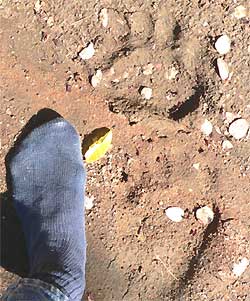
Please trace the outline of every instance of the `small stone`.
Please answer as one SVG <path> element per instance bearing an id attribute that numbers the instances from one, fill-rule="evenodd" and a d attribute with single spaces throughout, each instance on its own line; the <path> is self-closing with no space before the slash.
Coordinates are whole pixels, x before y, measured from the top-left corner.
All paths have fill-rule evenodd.
<path id="1" fill-rule="evenodd" d="M 222 143 L 222 149 L 224 150 L 228 150 L 233 148 L 233 144 L 228 140 L 224 140 Z"/>
<path id="2" fill-rule="evenodd" d="M 217 126 L 214 127 L 216 132 L 220 135 L 222 135 L 221 129 Z"/>
<path id="3" fill-rule="evenodd" d="M 238 277 L 240 277 L 245 271 L 250 264 L 250 260 L 249 260 L 246 258 L 242 258 L 242 260 L 238 263 L 234 263 L 233 268 L 233 274 Z"/>
<path id="4" fill-rule="evenodd" d="M 152 89 L 148 87 L 143 87 L 141 91 L 141 95 L 142 95 L 144 99 L 148 100 L 151 99 L 152 95 Z"/>
<path id="5" fill-rule="evenodd" d="M 165 78 L 168 80 L 174 80 L 179 72 L 173 65 L 169 70 L 167 70 L 165 74 Z"/>
<path id="6" fill-rule="evenodd" d="M 41 8 L 42 4 L 41 6 L 41 0 L 37 0 L 34 6 L 34 12 L 38 14 L 39 12 L 40 14 Z"/>
<path id="7" fill-rule="evenodd" d="M 247 120 L 240 118 L 242 119 L 238 119 L 231 123 L 229 127 L 229 134 L 234 137 L 234 138 L 238 140 L 244 138 L 246 136 L 249 129 L 249 122 Z"/>
<path id="8" fill-rule="evenodd" d="M 171 221 L 176 222 L 181 222 L 184 216 L 184 210 L 182 208 L 176 207 L 170 207 L 165 210 L 166 217 L 167 216 Z"/>
<path id="9" fill-rule="evenodd" d="M 217 65 L 219 73 L 219 77 L 220 76 L 222 80 L 225 80 L 229 78 L 229 68 L 227 64 L 222 58 L 218 58 L 217 61 Z"/>
<path id="10" fill-rule="evenodd" d="M 54 19 L 51 15 L 47 20 L 47 24 L 50 28 L 51 27 L 54 25 Z"/>
<path id="11" fill-rule="evenodd" d="M 238 19 L 241 19 L 247 17 L 247 9 L 242 5 L 240 5 L 236 7 L 234 11 L 234 17 Z"/>
<path id="12" fill-rule="evenodd" d="M 93 76 L 92 76 L 91 80 L 91 84 L 94 88 L 97 87 L 100 83 L 102 79 L 102 77 L 103 75 L 101 70 L 99 68 Z"/>
<path id="13" fill-rule="evenodd" d="M 194 169 L 199 170 L 200 166 L 200 163 L 194 163 L 193 166 Z"/>
<path id="14" fill-rule="evenodd" d="M 11 109 L 9 108 L 6 109 L 6 114 L 10 116 L 12 115 Z"/>
<path id="15" fill-rule="evenodd" d="M 213 126 L 211 122 L 206 119 L 202 125 L 201 124 L 201 129 L 202 133 L 206 136 L 210 136 L 211 135 L 213 130 Z"/>
<path id="16" fill-rule="evenodd" d="M 94 202 L 94 198 L 93 196 L 87 197 L 89 196 L 85 196 L 85 204 L 84 202 L 85 206 L 85 209 L 89 210 L 93 208 L 94 205 L 93 200 Z"/>
<path id="17" fill-rule="evenodd" d="M 90 42 L 87 47 L 86 47 L 79 53 L 79 57 L 84 60 L 88 60 L 88 59 L 92 58 L 95 52 L 94 46 L 92 42 Z"/>
<path id="18" fill-rule="evenodd" d="M 230 50 L 231 46 L 231 41 L 229 37 L 227 36 L 229 35 L 223 35 L 219 37 L 216 42 L 215 45 L 216 50 L 220 53 L 219 54 L 223 55 L 227 54 Z"/>
<path id="19" fill-rule="evenodd" d="M 109 21 L 108 14 L 108 10 L 105 8 L 103 8 L 100 12 L 99 16 L 100 22 L 101 22 L 103 27 L 106 28 L 108 25 L 108 19 Z"/>
<path id="20" fill-rule="evenodd" d="M 147 64 L 147 65 L 143 67 L 143 74 L 146 75 L 152 75 L 154 67 L 155 66 L 151 63 Z"/>
<path id="21" fill-rule="evenodd" d="M 207 225 L 211 223 L 213 221 L 214 217 L 214 213 L 211 208 L 207 207 L 209 206 L 206 206 L 202 207 L 198 209 L 197 210 L 195 216 L 196 214 L 196 217 L 202 224 Z"/>

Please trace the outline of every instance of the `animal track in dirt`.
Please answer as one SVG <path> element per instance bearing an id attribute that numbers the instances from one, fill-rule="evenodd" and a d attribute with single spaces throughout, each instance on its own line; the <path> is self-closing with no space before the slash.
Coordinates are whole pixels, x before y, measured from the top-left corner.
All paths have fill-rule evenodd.
<path id="1" fill-rule="evenodd" d="M 221 216 L 219 208 L 215 205 L 213 209 L 214 213 L 214 218 L 212 222 L 206 227 L 199 245 L 193 250 L 193 254 L 195 254 L 190 260 L 188 263 L 188 267 L 186 271 L 181 277 L 178 282 L 177 287 L 175 287 L 171 294 L 171 299 L 172 301 L 179 300 L 183 295 L 188 285 L 192 282 L 197 270 L 199 269 L 200 263 L 205 251 L 208 250 L 212 242 L 216 236 L 222 224 L 221 223 Z"/>
<path id="2" fill-rule="evenodd" d="M 173 121 L 178 121 L 185 117 L 187 115 L 192 113 L 198 109 L 200 104 L 201 98 L 204 96 L 206 89 L 203 83 L 201 83 L 194 87 L 194 93 L 184 102 L 179 105 L 176 105 L 169 109 L 169 118 L 175 120 Z"/>

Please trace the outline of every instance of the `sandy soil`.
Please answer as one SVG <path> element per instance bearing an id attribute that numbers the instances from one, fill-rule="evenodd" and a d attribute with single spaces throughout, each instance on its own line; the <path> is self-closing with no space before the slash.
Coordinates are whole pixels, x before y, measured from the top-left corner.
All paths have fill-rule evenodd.
<path id="1" fill-rule="evenodd" d="M 86 212 L 88 247 L 87 283 L 86 294 L 83 300 L 126 301 L 146 300 L 217 301 L 250 300 L 250 267 L 239 277 L 233 274 L 233 265 L 245 257 L 250 259 L 250 134 L 239 141 L 229 135 L 226 112 L 237 114 L 250 122 L 250 49 L 249 2 L 222 0 L 215 1 L 201 0 L 154 1 L 150 0 L 98 1 L 60 0 L 54 1 L 0 0 L 1 40 L 0 65 L 0 119 L 1 129 L 0 154 L 1 223 L 2 249 L 1 292 L 20 275 L 25 277 L 27 269 L 23 239 L 13 208 L 9 208 L 6 188 L 4 159 L 18 134 L 33 115 L 42 108 L 50 108 L 58 112 L 75 125 L 82 137 L 96 128 L 105 126 L 113 129 L 114 138 L 112 151 L 102 160 L 87 166 L 88 176 L 87 195 L 94 198 L 94 207 Z M 194 213 L 197 208 L 204 205 L 214 208 L 215 216 L 212 224 L 204 225 L 196 220 Z M 213 45 L 221 34 L 227 34 L 232 40 L 231 51 L 224 56 L 219 55 Z M 185 210 L 185 217 L 181 223 L 173 223 L 165 216 L 165 209 L 170 206 L 179 206 Z M 216 68 L 216 60 L 221 56 L 229 64 L 230 80 L 221 81 Z M 78 54 L 92 42 L 96 53 L 88 60 L 82 60 Z M 205 138 L 200 129 L 205 118 L 213 123 L 213 133 Z M 102 81 L 94 88 L 90 85 L 91 79 L 97 70 L 102 70 Z M 235 9 L 239 4 L 246 7 L 246 17 L 239 19 L 235 18 Z M 152 97 L 146 101 L 140 94 L 142 87 L 152 88 Z M 228 138 L 234 146 L 231 150 L 224 150 L 221 143 Z M 108 15 L 108 24 L 103 23 L 100 12 Z M 192 167 L 199 162 L 199 169 Z"/>

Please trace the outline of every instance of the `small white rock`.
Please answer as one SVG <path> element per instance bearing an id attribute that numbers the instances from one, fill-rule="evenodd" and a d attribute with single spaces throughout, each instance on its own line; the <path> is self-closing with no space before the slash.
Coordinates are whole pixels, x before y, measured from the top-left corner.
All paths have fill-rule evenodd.
<path id="1" fill-rule="evenodd" d="M 85 196 L 85 209 L 89 210 L 93 208 L 94 205 L 93 200 L 94 202 L 94 197 L 93 196 L 87 197 L 89 196 Z"/>
<path id="2" fill-rule="evenodd" d="M 148 100 L 151 99 L 152 95 L 152 89 L 148 87 L 143 87 L 141 91 L 141 95 L 142 95 L 144 99 Z"/>
<path id="3" fill-rule="evenodd" d="M 211 208 L 207 207 L 209 206 L 205 206 L 203 207 L 202 207 L 198 209 L 197 210 L 195 214 L 197 219 L 203 224 L 206 225 L 210 224 L 212 222 L 214 218 L 214 213 Z"/>
<path id="4" fill-rule="evenodd" d="M 227 54 L 230 50 L 231 46 L 231 41 L 228 35 L 223 35 L 219 37 L 216 42 L 215 45 L 216 50 L 220 53 L 219 54 L 223 55 Z"/>
<path id="5" fill-rule="evenodd" d="M 246 259 L 248 258 L 244 258 L 238 263 L 234 263 L 233 268 L 233 272 L 235 276 L 240 277 L 244 272 L 250 264 L 250 260 Z"/>
<path id="6" fill-rule="evenodd" d="M 94 46 L 92 42 L 90 42 L 87 47 L 86 47 L 79 53 L 79 57 L 84 60 L 88 60 L 88 59 L 92 58 L 95 52 Z"/>
<path id="7" fill-rule="evenodd" d="M 216 132 L 220 135 L 222 135 L 221 129 L 217 126 L 214 127 Z"/>
<path id="8" fill-rule="evenodd" d="M 108 25 L 108 18 L 109 20 L 108 15 L 108 10 L 105 8 L 103 8 L 100 12 L 99 16 L 100 22 L 101 22 L 103 27 L 106 28 Z"/>
<path id="9" fill-rule="evenodd" d="M 54 25 L 54 19 L 51 15 L 47 20 L 47 24 L 50 28 L 51 27 Z"/>
<path id="10" fill-rule="evenodd" d="M 247 15 L 247 8 L 246 8 L 242 5 L 240 5 L 236 7 L 234 11 L 234 17 L 238 19 L 245 18 Z"/>
<path id="11" fill-rule="evenodd" d="M 209 136 L 211 135 L 213 130 L 213 126 L 211 122 L 206 119 L 205 120 L 201 126 L 201 130 L 202 132 L 205 136 Z"/>
<path id="12" fill-rule="evenodd" d="M 184 216 L 184 210 L 182 208 L 178 207 L 170 207 L 165 210 L 166 217 L 167 216 L 171 221 L 176 222 L 181 222 Z"/>
<path id="13" fill-rule="evenodd" d="M 93 76 L 92 76 L 91 80 L 91 84 L 94 88 L 98 86 L 100 83 L 102 79 L 103 75 L 102 71 L 101 71 L 99 68 Z"/>
<path id="14" fill-rule="evenodd" d="M 174 80 L 179 72 L 173 65 L 170 69 L 165 72 L 165 78 L 168 80 Z"/>
<path id="15" fill-rule="evenodd" d="M 40 13 L 41 9 L 42 4 L 41 6 L 41 0 L 37 0 L 35 3 L 34 8 L 35 13 Z"/>
<path id="16" fill-rule="evenodd" d="M 224 150 L 228 150 L 233 148 L 233 144 L 228 140 L 224 140 L 222 143 L 222 149 Z"/>
<path id="17" fill-rule="evenodd" d="M 194 169 L 199 170 L 200 166 L 200 163 L 194 163 L 193 166 Z"/>
<path id="18" fill-rule="evenodd" d="M 219 73 L 220 76 L 222 80 L 225 80 L 229 78 L 229 68 L 227 64 L 222 58 L 218 58 L 217 61 L 217 65 Z"/>
<path id="19" fill-rule="evenodd" d="M 147 64 L 147 65 L 143 67 L 143 74 L 146 75 L 152 75 L 154 67 L 155 66 L 151 63 Z"/>
<path id="20" fill-rule="evenodd" d="M 229 131 L 230 135 L 234 137 L 234 138 L 238 140 L 244 138 L 246 136 L 249 129 L 249 122 L 247 120 L 240 118 L 242 119 L 238 119 L 231 123 L 229 127 Z"/>

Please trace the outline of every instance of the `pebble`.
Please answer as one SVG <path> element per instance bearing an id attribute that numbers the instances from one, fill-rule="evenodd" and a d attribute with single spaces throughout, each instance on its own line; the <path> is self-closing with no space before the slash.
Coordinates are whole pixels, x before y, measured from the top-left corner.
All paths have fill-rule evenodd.
<path id="1" fill-rule="evenodd" d="M 79 57 L 84 60 L 88 60 L 88 59 L 92 58 L 95 52 L 94 46 L 92 42 L 90 42 L 87 47 L 86 47 L 79 53 Z"/>
<path id="2" fill-rule="evenodd" d="M 151 63 L 147 64 L 147 65 L 143 67 L 143 74 L 146 75 L 152 75 L 153 73 L 154 65 Z"/>
<path id="3" fill-rule="evenodd" d="M 100 12 L 99 16 L 100 22 L 101 22 L 103 27 L 106 28 L 108 25 L 108 18 L 109 20 L 108 15 L 108 10 L 105 8 L 103 8 Z"/>
<path id="4" fill-rule="evenodd" d="M 238 140 L 244 138 L 246 136 L 249 129 L 249 122 L 247 120 L 240 118 L 242 119 L 238 119 L 231 123 L 229 127 L 229 134 L 234 137 L 234 138 Z"/>
<path id="5" fill-rule="evenodd" d="M 233 148 L 233 144 L 228 140 L 224 140 L 222 143 L 222 149 L 224 150 L 228 150 Z"/>
<path id="6" fill-rule="evenodd" d="M 94 198 L 93 196 L 87 197 L 89 196 L 85 196 L 85 204 L 84 202 L 85 206 L 85 209 L 89 210 L 93 208 L 94 205 L 93 200 L 94 202 Z"/>
<path id="7" fill-rule="evenodd" d="M 40 13 L 41 9 L 42 4 L 41 6 L 41 0 L 37 0 L 34 6 L 34 9 L 35 13 Z"/>
<path id="8" fill-rule="evenodd" d="M 51 27 L 54 25 L 54 19 L 51 15 L 47 20 L 47 24 L 50 28 Z"/>
<path id="9" fill-rule="evenodd" d="M 166 217 L 167 216 L 171 221 L 176 222 L 181 222 L 183 218 L 184 214 L 184 210 L 182 208 L 178 207 L 170 207 L 165 210 Z"/>
<path id="10" fill-rule="evenodd" d="M 166 70 L 165 77 L 168 81 L 169 80 L 174 80 L 179 72 L 173 65 L 167 72 Z"/>
<path id="11" fill-rule="evenodd" d="M 214 213 L 211 208 L 208 207 L 208 206 L 204 206 L 198 209 L 197 210 L 195 216 L 196 214 L 196 217 L 202 224 L 207 225 L 211 223 L 213 221 L 214 217 Z"/>
<path id="12" fill-rule="evenodd" d="M 99 68 L 93 76 L 92 76 L 91 80 L 91 84 L 94 88 L 98 86 L 100 83 L 102 79 L 103 75 L 101 70 Z"/>
<path id="13" fill-rule="evenodd" d="M 250 260 L 249 260 L 246 258 L 242 258 L 242 260 L 238 263 L 234 263 L 233 268 L 233 274 L 238 277 L 240 277 L 245 271 L 250 264 Z"/>
<path id="14" fill-rule="evenodd" d="M 148 100 L 151 99 L 152 95 L 152 89 L 148 87 L 143 87 L 141 91 L 141 95 L 142 95 L 144 99 Z"/>
<path id="15" fill-rule="evenodd" d="M 215 126 L 215 128 L 216 132 L 220 135 L 222 135 L 221 129 L 217 126 Z"/>
<path id="16" fill-rule="evenodd" d="M 10 116 L 12 115 L 11 109 L 9 108 L 6 109 L 6 114 Z"/>
<path id="17" fill-rule="evenodd" d="M 234 11 L 234 17 L 238 19 L 241 19 L 246 17 L 247 15 L 247 9 L 242 5 L 240 5 L 236 7 Z"/>
<path id="18" fill-rule="evenodd" d="M 54 24 L 54 18 L 51 16 L 50 16 L 47 21 L 47 25 L 50 27 L 52 27 Z"/>
<path id="19" fill-rule="evenodd" d="M 199 170 L 200 166 L 200 163 L 194 163 L 193 166 L 194 169 Z"/>
<path id="20" fill-rule="evenodd" d="M 219 73 L 219 77 L 220 76 L 222 80 L 225 80 L 229 78 L 229 68 L 227 64 L 222 58 L 218 58 L 217 61 L 217 65 Z"/>
<path id="21" fill-rule="evenodd" d="M 227 54 L 230 50 L 231 46 L 231 41 L 228 35 L 223 35 L 219 37 L 216 42 L 215 45 L 216 50 L 220 53 L 219 54 L 223 55 Z"/>
<path id="22" fill-rule="evenodd" d="M 202 125 L 201 124 L 201 129 L 202 133 L 206 136 L 210 136 L 211 135 L 213 130 L 213 126 L 211 122 L 206 119 Z"/>

